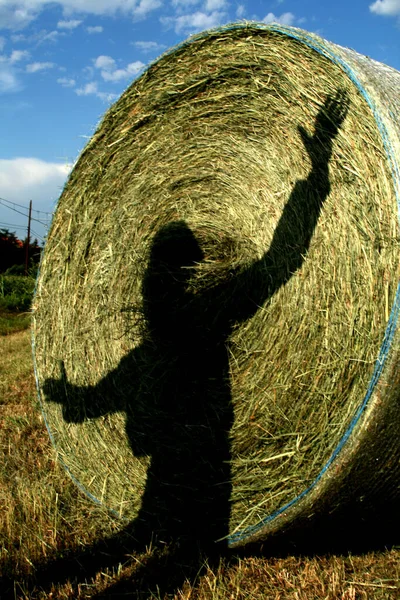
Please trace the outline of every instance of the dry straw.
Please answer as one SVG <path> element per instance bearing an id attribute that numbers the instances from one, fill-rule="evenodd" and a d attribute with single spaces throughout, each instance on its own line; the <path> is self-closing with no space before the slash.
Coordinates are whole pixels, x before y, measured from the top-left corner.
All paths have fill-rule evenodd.
<path id="1" fill-rule="evenodd" d="M 359 499 L 379 488 L 382 495 L 395 497 L 399 476 L 399 412 L 397 396 L 399 243 L 398 238 L 400 73 L 298 29 L 249 23 L 235 25 L 197 35 L 155 61 L 110 109 L 79 159 L 62 194 L 47 241 L 36 290 L 33 333 L 36 373 L 45 417 L 59 456 L 78 483 L 91 495 L 125 518 L 135 518 L 155 482 L 154 469 L 183 469 L 183 453 L 201 471 L 216 495 L 219 483 L 230 495 L 229 544 L 263 538 L 319 510 L 333 511 L 348 501 L 350 487 Z M 220 445 L 220 461 L 211 458 Z"/>

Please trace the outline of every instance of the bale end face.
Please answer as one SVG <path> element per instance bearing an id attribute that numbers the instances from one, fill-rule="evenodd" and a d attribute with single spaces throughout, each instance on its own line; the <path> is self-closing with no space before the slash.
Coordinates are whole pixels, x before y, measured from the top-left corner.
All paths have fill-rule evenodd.
<path id="1" fill-rule="evenodd" d="M 112 510 L 166 534 L 200 536 L 205 527 L 215 539 L 228 537 L 234 545 L 278 531 L 331 495 L 331 488 L 355 461 L 360 443 L 365 449 L 369 424 L 376 422 L 379 408 L 393 402 L 387 373 L 396 365 L 397 295 L 399 275 L 396 166 L 399 129 L 388 120 L 376 82 L 369 79 L 363 58 L 293 28 L 242 25 L 201 34 L 157 60 L 123 95 L 109 111 L 80 158 L 61 197 L 46 246 L 35 298 L 34 331 L 36 373 L 45 416 L 60 457 L 82 486 Z M 358 489 L 364 489 L 369 474 L 360 467 Z M 394 351 L 382 354 L 383 342 Z M 331 501 L 343 505 L 343 495 Z M 400 75 L 390 73 L 398 85 Z"/>

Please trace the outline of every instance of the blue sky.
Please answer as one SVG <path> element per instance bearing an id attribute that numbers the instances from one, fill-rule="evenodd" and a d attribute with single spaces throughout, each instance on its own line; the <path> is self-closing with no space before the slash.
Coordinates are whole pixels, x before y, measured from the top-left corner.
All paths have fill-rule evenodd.
<path id="1" fill-rule="evenodd" d="M 269 22 L 275 21 L 312 31 L 333 42 L 349 47 L 400 70 L 400 0 L 336 0 L 329 2 L 317 0 L 81 0 L 0 0 L 0 200 L 0 228 L 7 227 L 22 238 L 25 234 L 27 206 L 32 198 L 34 213 L 33 231 L 41 237 L 45 235 L 44 223 L 49 219 L 72 164 L 94 131 L 104 111 L 142 71 L 145 66 L 162 52 L 195 32 L 242 19 Z"/>

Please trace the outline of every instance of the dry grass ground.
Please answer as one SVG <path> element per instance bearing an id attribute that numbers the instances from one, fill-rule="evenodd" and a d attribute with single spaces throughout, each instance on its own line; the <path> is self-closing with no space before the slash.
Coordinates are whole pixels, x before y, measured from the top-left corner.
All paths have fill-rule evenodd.
<path id="1" fill-rule="evenodd" d="M 359 555 L 291 556 L 271 557 L 249 555 L 194 559 L 176 549 L 153 550 L 139 554 L 133 552 L 128 531 L 120 531 L 121 525 L 92 504 L 76 487 L 55 459 L 37 402 L 32 367 L 29 331 L 0 336 L 0 600 L 17 599 L 116 598 L 174 598 L 178 600 L 238 600 L 242 599 L 345 600 L 400 599 L 400 549 L 393 548 L 385 551 L 369 551 Z"/>

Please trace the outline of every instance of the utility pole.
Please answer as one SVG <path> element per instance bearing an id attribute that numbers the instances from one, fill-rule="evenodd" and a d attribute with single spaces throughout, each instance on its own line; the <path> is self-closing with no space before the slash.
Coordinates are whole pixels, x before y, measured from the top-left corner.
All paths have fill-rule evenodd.
<path id="1" fill-rule="evenodd" d="M 28 225 L 27 234 L 26 246 L 25 261 L 25 275 L 28 275 L 29 260 L 29 256 L 30 236 L 31 220 L 32 204 L 32 200 L 30 200 L 29 209 Z"/>

